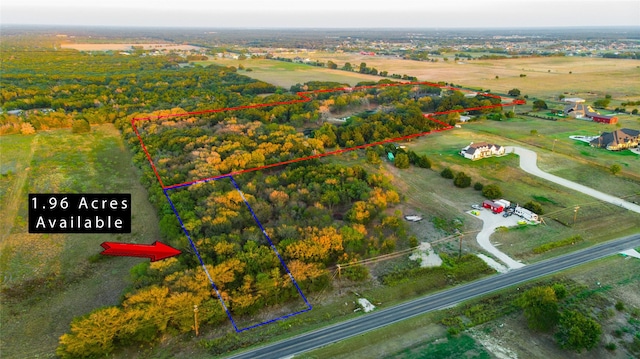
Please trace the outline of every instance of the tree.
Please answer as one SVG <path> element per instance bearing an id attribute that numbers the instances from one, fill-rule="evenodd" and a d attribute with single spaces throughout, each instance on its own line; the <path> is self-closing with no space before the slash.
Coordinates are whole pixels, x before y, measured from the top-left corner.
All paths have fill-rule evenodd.
<path id="1" fill-rule="evenodd" d="M 538 99 L 533 102 L 533 110 L 547 109 L 548 107 L 545 101 Z"/>
<path id="2" fill-rule="evenodd" d="M 567 310 L 561 314 L 559 322 L 559 329 L 555 336 L 558 343 L 563 349 L 571 349 L 580 352 L 582 349 L 591 350 L 599 343 L 602 332 L 601 326 L 594 320 L 577 311 L 571 310 Z"/>
<path id="3" fill-rule="evenodd" d="M 621 170 L 622 169 L 620 165 L 618 164 L 612 164 L 609 169 L 612 174 L 614 175 L 618 174 Z"/>
<path id="4" fill-rule="evenodd" d="M 502 196 L 502 194 L 501 190 L 499 186 L 495 184 L 490 184 L 488 185 L 483 187 L 482 192 L 483 196 L 490 199 L 494 199 L 498 198 Z"/>
<path id="5" fill-rule="evenodd" d="M 478 182 L 476 182 L 473 187 L 475 190 L 480 191 L 483 189 L 484 185 L 482 183 Z"/>
<path id="6" fill-rule="evenodd" d="M 382 162 L 377 152 L 373 151 L 375 150 L 368 149 L 366 152 L 366 158 L 368 163 L 376 165 L 381 163 Z"/>
<path id="7" fill-rule="evenodd" d="M 455 186 L 461 188 L 465 188 L 470 186 L 472 181 L 470 177 L 463 172 L 458 172 L 455 176 L 454 181 L 453 181 Z"/>
<path id="8" fill-rule="evenodd" d="M 21 134 L 28 135 L 33 134 L 36 132 L 32 124 L 27 122 L 23 122 L 20 126 L 21 128 L 20 130 Z"/>
<path id="9" fill-rule="evenodd" d="M 516 97 L 520 96 L 521 92 L 519 89 L 515 88 L 512 89 L 508 91 L 508 93 L 511 96 Z"/>
<path id="10" fill-rule="evenodd" d="M 79 119 L 81 120 L 77 120 L 73 121 L 72 128 L 72 133 L 86 133 L 91 131 L 91 128 L 89 122 L 83 119 Z"/>
<path id="11" fill-rule="evenodd" d="M 529 328 L 538 331 L 550 331 L 558 323 L 558 302 L 554 289 L 548 286 L 538 286 L 528 290 L 519 297 L 516 303 L 523 309 Z"/>
<path id="12" fill-rule="evenodd" d="M 327 63 L 327 68 L 332 69 L 337 69 L 338 65 L 332 61 L 330 59 Z"/>
<path id="13" fill-rule="evenodd" d="M 422 155 L 421 157 L 420 155 L 416 161 L 416 165 L 421 168 L 431 168 L 431 162 L 427 156 L 426 155 Z"/>
<path id="14" fill-rule="evenodd" d="M 543 210 L 542 205 L 538 202 L 534 201 L 530 201 L 523 205 L 524 208 L 529 210 L 539 215 L 543 214 Z"/>
<path id="15" fill-rule="evenodd" d="M 353 68 L 351 64 L 349 63 L 351 62 L 346 62 L 342 68 L 345 71 L 353 71 Z"/>
<path id="16" fill-rule="evenodd" d="M 594 107 L 603 109 L 607 107 L 610 103 L 610 99 L 605 98 L 603 99 L 599 99 L 593 102 L 594 106 Z"/>
<path id="17" fill-rule="evenodd" d="M 448 167 L 447 167 L 443 169 L 440 174 L 443 178 L 452 179 L 454 178 L 454 175 L 452 170 Z"/>
<path id="18" fill-rule="evenodd" d="M 404 153 L 398 153 L 395 158 L 394 163 L 397 168 L 404 169 L 409 168 L 410 163 L 408 155 Z"/>
<path id="19" fill-rule="evenodd" d="M 368 73 L 368 69 L 366 63 L 364 62 L 362 62 L 359 67 L 359 72 L 362 73 Z"/>

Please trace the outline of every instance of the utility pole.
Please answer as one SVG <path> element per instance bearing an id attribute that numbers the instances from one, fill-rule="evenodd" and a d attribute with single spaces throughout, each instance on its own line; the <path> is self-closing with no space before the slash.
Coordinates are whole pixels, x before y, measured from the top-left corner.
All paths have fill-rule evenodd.
<path id="1" fill-rule="evenodd" d="M 196 338 L 199 334 L 198 319 L 198 306 L 196 305 L 194 305 L 194 326 Z"/>
<path id="2" fill-rule="evenodd" d="M 577 217 L 578 210 L 581 208 L 579 206 L 575 206 L 574 211 L 574 219 L 573 224 L 575 224 Z"/>
<path id="3" fill-rule="evenodd" d="M 338 284 L 339 294 L 341 294 L 341 288 L 340 284 L 341 280 L 341 268 L 340 264 L 337 264 L 337 270 Z"/>

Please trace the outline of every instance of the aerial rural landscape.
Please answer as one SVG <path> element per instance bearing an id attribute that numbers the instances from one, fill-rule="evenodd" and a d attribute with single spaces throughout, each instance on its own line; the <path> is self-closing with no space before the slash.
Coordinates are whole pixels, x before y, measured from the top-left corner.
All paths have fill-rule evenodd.
<path id="1" fill-rule="evenodd" d="M 368 26 L 297 26 L 285 24 L 242 26 L 136 24 L 131 26 L 30 21 L 3 15 L 0 43 L 0 357 L 15 358 L 640 358 L 640 16 L 631 16 L 629 24 L 577 26 L 412 26 Z"/>

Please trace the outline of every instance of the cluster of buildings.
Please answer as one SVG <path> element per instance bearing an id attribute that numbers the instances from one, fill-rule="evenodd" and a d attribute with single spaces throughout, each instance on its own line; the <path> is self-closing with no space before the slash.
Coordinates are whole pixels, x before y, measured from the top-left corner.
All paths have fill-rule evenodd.
<path id="1" fill-rule="evenodd" d="M 584 99 L 578 98 L 567 98 L 563 100 L 568 103 L 563 110 L 564 115 L 572 117 L 581 119 L 585 118 L 590 119 L 595 122 L 609 124 L 615 124 L 618 122 L 618 118 L 615 116 L 606 115 L 602 115 L 596 111 L 590 106 L 586 104 Z"/>

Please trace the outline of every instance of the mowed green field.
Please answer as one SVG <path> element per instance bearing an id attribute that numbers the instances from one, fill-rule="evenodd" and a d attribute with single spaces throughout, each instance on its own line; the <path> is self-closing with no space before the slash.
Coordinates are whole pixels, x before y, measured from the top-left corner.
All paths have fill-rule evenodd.
<path id="1" fill-rule="evenodd" d="M 2 275 L 2 307 L 0 339 L 3 358 L 53 357 L 59 336 L 68 331 L 71 320 L 75 317 L 86 314 L 99 307 L 117 304 L 128 283 L 128 272 L 130 267 L 144 260 L 119 257 L 104 257 L 97 254 L 103 249 L 99 244 L 105 241 L 148 243 L 160 239 L 155 212 L 147 200 L 147 193 L 139 183 L 139 177 L 125 148 L 119 133 L 112 125 L 93 126 L 91 134 L 72 134 L 70 129 L 43 131 L 31 136 L 13 135 L 0 137 L 0 151 L 3 155 L 3 175 L 0 185 L 2 204 L 0 215 L 4 222 L 12 225 L 0 239 L 0 271 Z M 109 234 L 28 234 L 28 193 L 132 193 L 132 233 L 119 235 Z M 7 167 L 13 170 L 9 176 Z"/>

